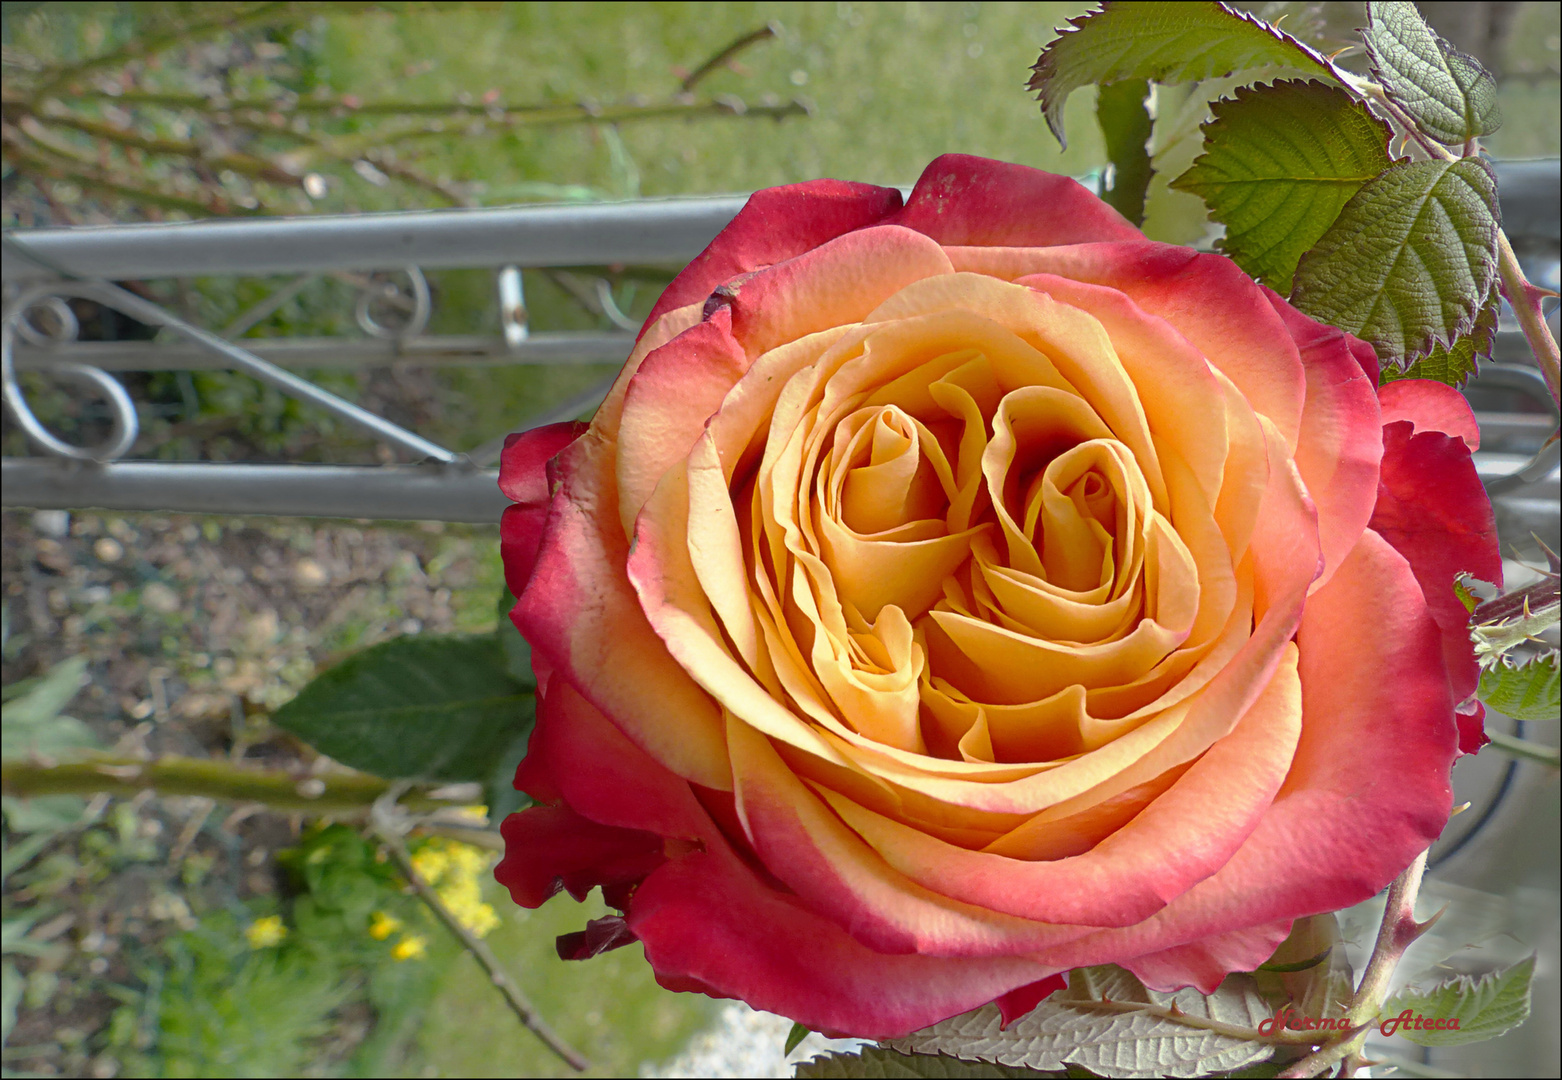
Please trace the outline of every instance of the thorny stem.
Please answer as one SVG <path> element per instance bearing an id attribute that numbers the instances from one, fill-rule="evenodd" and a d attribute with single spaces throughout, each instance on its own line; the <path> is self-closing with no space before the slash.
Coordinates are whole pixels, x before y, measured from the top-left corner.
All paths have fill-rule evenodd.
<path id="1" fill-rule="evenodd" d="M 1346 1038 L 1323 1047 L 1280 1073 L 1280 1077 L 1315 1077 L 1337 1064 L 1344 1062 L 1343 1075 L 1353 1075 L 1356 1065 L 1352 1060 L 1358 1057 L 1375 1020 L 1387 998 L 1395 968 L 1409 946 L 1435 922 L 1438 915 L 1421 924 L 1414 919 L 1414 906 L 1426 865 L 1427 852 L 1423 851 L 1390 885 L 1383 915 L 1374 949 L 1345 1016 L 1353 1030 Z"/>
<path id="2" fill-rule="evenodd" d="M 1554 769 L 1562 767 L 1562 750 L 1546 746 L 1508 735 L 1500 731 L 1488 730 L 1487 734 L 1492 748 L 1519 757 L 1546 765 Z"/>
<path id="3" fill-rule="evenodd" d="M 99 755 L 80 760 L 57 762 L 36 758 L 0 762 L 0 788 L 6 795 L 25 798 L 48 795 L 104 793 L 129 797 L 150 789 L 169 796 L 199 796 L 235 803 L 259 802 L 275 809 L 331 817 L 362 817 L 391 786 L 383 779 L 356 773 L 303 776 L 242 766 L 224 760 L 169 756 L 149 760 Z M 430 798 L 420 790 L 409 797 L 410 805 L 421 812 L 448 807 L 452 804 Z"/>
<path id="4" fill-rule="evenodd" d="M 392 816 L 394 793 L 394 788 L 375 804 L 371 819 L 373 832 L 383 843 L 400 870 L 419 896 L 481 966 L 521 1023 L 535 1034 L 550 1050 L 578 1072 L 589 1068 L 589 1062 L 560 1037 L 539 1014 L 484 942 L 473 934 L 457 919 L 415 867 Z"/>
<path id="5" fill-rule="evenodd" d="M 1140 1013 L 1186 1026 L 1245 1041 L 1276 1044 L 1315 1046 L 1329 1037 L 1319 1032 L 1294 1031 L 1289 1029 L 1281 1029 L 1268 1036 L 1256 1029 L 1196 1016 L 1167 1007 L 1144 1003 L 1103 1000 L 1076 1001 L 1067 1003 L 1070 1008 L 1123 1013 Z"/>
<path id="6" fill-rule="evenodd" d="M 1499 273 L 1503 289 L 1547 382 L 1553 400 L 1562 409 L 1562 353 L 1546 322 L 1541 306 L 1543 297 L 1550 294 L 1533 286 L 1525 277 L 1506 234 L 1498 229 Z"/>

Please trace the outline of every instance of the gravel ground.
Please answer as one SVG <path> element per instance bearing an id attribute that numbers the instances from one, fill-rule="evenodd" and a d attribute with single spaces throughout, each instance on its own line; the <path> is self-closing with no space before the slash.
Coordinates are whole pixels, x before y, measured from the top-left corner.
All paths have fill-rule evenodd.
<path id="1" fill-rule="evenodd" d="M 48 512 L 0 513 L 0 569 L 5 617 L 3 681 L 8 685 L 74 657 L 86 658 L 88 682 L 66 711 L 88 725 L 103 747 L 130 756 L 172 754 L 227 758 L 305 775 L 336 766 L 270 725 L 266 717 L 322 668 L 349 652 L 402 633 L 484 632 L 493 626 L 501 579 L 494 528 Z M 53 947 L 43 956 L 18 958 L 28 986 L 9 1047 L 35 1049 L 21 1065 L 33 1075 L 115 1075 L 119 1064 L 96 1050 L 117 1004 L 113 984 L 135 984 L 138 964 L 164 936 L 195 924 L 192 908 L 212 910 L 278 891 L 281 881 L 273 854 L 296 841 L 302 820 L 252 805 L 234 807 L 196 798 L 157 798 L 146 793 L 131 800 L 92 802 L 97 823 L 64 833 L 23 872 L 6 877 L 6 912 L 47 909 L 52 913 L 30 938 Z M 368 1026 L 343 1023 L 343 1046 L 321 1048 L 323 1059 L 346 1055 Z"/>

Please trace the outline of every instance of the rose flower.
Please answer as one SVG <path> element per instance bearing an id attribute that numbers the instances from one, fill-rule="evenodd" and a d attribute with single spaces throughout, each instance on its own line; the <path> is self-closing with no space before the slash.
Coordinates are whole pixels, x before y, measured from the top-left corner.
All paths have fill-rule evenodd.
<path id="1" fill-rule="evenodd" d="M 991 1001 L 1024 1012 L 1073 966 L 1118 963 L 1155 988 L 1214 987 L 1228 973 L 1258 967 L 1300 918 L 1372 897 L 1438 835 L 1450 815 L 1449 765 L 1482 741 L 1474 664 L 1454 575 L 1501 576 L 1491 510 L 1470 458 L 1478 430 L 1461 395 L 1440 383 L 1402 379 L 1377 390 L 1378 361 L 1368 345 L 1309 319 L 1220 256 L 1152 242 L 1072 179 L 973 157 L 945 156 L 930 165 L 905 204 L 896 190 L 826 180 L 761 191 L 664 293 L 594 421 L 513 435 L 503 458 L 503 552 L 517 626 L 533 646 L 540 698 L 537 725 L 516 782 L 537 804 L 505 821 L 499 879 L 522 906 L 598 887 L 619 912 L 559 941 L 561 956 L 580 958 L 638 939 L 663 986 L 735 998 L 825 1031 L 895 1037 Z"/>

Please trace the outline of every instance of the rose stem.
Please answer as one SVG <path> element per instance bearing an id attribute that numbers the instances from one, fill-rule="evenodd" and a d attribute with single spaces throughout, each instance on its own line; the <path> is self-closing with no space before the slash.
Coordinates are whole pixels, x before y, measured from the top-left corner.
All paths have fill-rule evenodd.
<path id="1" fill-rule="evenodd" d="M 487 946 L 459 921 L 415 867 L 397 828 L 391 823 L 389 805 L 386 800 L 380 800 L 374 809 L 372 830 L 385 846 L 401 872 L 421 898 L 445 926 L 477 961 L 523 1025 L 531 1031 L 554 1053 L 576 1071 L 585 1071 L 590 1063 L 563 1040 L 539 1014 Z"/>
<path id="2" fill-rule="evenodd" d="M 1342 1076 L 1352 1076 L 1360 1063 L 1356 1059 L 1389 992 L 1393 972 L 1409 946 L 1437 920 L 1437 914 L 1422 924 L 1414 919 L 1414 907 L 1426 864 L 1427 852 L 1423 851 L 1390 885 L 1383 915 L 1375 945 L 1346 1017 L 1353 1031 L 1344 1039 L 1324 1047 L 1281 1072 L 1280 1077 L 1314 1077 L 1336 1064 L 1343 1062 Z"/>

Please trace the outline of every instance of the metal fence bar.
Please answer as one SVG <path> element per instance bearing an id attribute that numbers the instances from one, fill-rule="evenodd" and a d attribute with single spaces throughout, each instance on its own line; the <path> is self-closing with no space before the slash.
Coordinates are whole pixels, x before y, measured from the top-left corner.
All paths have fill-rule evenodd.
<path id="1" fill-rule="evenodd" d="M 631 351 L 635 335 L 616 332 L 535 332 L 513 347 L 499 336 L 471 335 L 420 336 L 396 341 L 372 338 L 306 337 L 290 338 L 242 338 L 235 342 L 253 355 L 283 367 L 322 368 L 352 368 L 402 363 L 489 366 L 516 364 L 559 364 L 622 363 Z M 233 364 L 202 347 L 178 342 L 138 341 L 88 342 L 73 341 L 45 347 L 19 343 L 14 350 L 19 369 L 48 370 L 51 365 L 66 362 L 84 363 L 106 371 L 229 370 Z"/>
<path id="2" fill-rule="evenodd" d="M 444 462 L 455 462 L 460 456 L 264 360 L 206 330 L 182 321 L 161 307 L 107 281 L 91 280 L 36 286 L 13 301 L 9 312 L 24 311 L 32 294 L 74 295 L 96 300 L 150 325 L 162 326 L 225 358 L 225 367 L 241 371 L 296 398 L 306 400 L 414 454 Z M 11 338 L 4 339 L 7 401 L 16 412 L 20 397 L 11 378 Z"/>
<path id="3" fill-rule="evenodd" d="M 557 206 L 534 206 L 290 218 L 40 229 L 8 234 L 0 280 L 16 281 L 55 277 L 55 268 L 86 277 L 116 279 L 211 275 L 253 276 L 310 270 L 420 268 L 526 267 L 685 262 L 697 254 L 743 206 L 746 195 Z M 1503 212 L 1510 234 L 1554 239 L 1559 233 L 1556 211 L 1562 164 L 1555 160 L 1495 163 Z"/>
<path id="4" fill-rule="evenodd" d="M 746 195 L 579 205 L 386 213 L 358 215 L 40 229 L 7 235 L 0 280 L 19 281 L 57 277 L 56 269 L 88 278 L 127 279 L 214 275 L 254 276 L 311 270 L 421 268 L 466 268 L 514 265 L 525 267 L 685 262 L 697 255 L 744 205 Z"/>
<path id="5" fill-rule="evenodd" d="M 450 466 L 359 466 L 120 462 L 105 465 L 36 458 L 0 461 L 0 480 L 5 508 L 114 510 L 245 515 L 266 515 L 496 523 L 508 502 L 497 488 L 498 471 Z"/>

